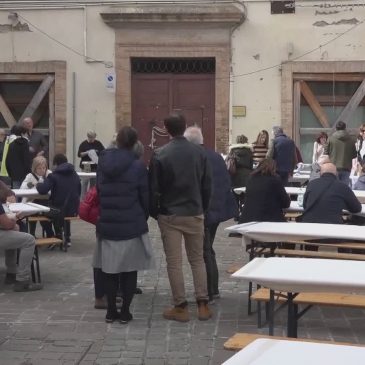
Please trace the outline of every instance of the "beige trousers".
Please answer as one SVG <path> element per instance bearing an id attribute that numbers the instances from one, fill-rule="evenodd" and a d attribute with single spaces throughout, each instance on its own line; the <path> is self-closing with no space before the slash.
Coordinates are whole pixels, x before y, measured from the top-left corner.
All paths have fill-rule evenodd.
<path id="1" fill-rule="evenodd" d="M 159 215 L 158 221 L 166 257 L 168 275 L 175 306 L 186 302 L 184 281 L 182 265 L 182 238 L 184 238 L 186 254 L 192 270 L 195 293 L 196 300 L 208 300 L 207 289 L 207 283 L 206 270 L 203 255 L 204 227 L 204 216 L 173 216 Z"/>

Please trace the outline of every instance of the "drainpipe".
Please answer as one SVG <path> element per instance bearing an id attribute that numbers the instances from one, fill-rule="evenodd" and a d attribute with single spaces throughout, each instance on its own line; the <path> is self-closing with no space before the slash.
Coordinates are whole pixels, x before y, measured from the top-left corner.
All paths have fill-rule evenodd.
<path id="1" fill-rule="evenodd" d="M 76 74 L 74 71 L 72 74 L 72 136 L 71 140 L 72 140 L 73 151 L 73 155 L 72 160 L 75 167 L 76 161 L 77 148 L 75 144 L 76 137 L 75 139 L 76 131 Z"/>

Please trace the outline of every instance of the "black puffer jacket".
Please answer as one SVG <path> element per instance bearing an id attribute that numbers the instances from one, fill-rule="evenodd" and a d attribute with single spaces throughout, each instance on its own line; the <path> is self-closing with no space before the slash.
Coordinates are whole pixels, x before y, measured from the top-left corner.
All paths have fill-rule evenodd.
<path id="1" fill-rule="evenodd" d="M 36 187 L 40 194 L 46 194 L 50 191 L 51 192 L 50 199 L 51 206 L 61 209 L 64 216 L 74 216 L 78 214 L 78 209 L 80 200 L 81 186 L 80 179 L 75 170 L 73 165 L 69 163 L 64 163 L 56 167 L 56 168 L 52 173 L 47 176 L 43 183 L 38 183 Z"/>
<path id="2" fill-rule="evenodd" d="M 142 161 L 136 158 L 133 152 L 123 149 L 107 149 L 101 152 L 99 157 L 97 175 L 97 187 L 99 195 L 100 207 L 100 216 L 97 225 L 97 234 L 102 238 L 118 241 L 135 238 L 140 236 L 148 231 L 147 218 L 148 220 L 148 182 L 147 171 Z"/>

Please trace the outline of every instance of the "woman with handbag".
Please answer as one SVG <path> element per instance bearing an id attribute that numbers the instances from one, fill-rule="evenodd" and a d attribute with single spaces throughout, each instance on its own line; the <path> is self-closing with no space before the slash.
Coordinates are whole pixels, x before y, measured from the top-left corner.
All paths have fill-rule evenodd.
<path id="1" fill-rule="evenodd" d="M 154 261 L 151 244 L 149 239 L 147 222 L 148 216 L 148 183 L 147 170 L 143 162 L 137 158 L 133 150 L 138 138 L 136 130 L 131 127 L 124 127 L 118 132 L 117 139 L 118 148 L 105 150 L 100 153 L 97 174 L 97 186 L 100 204 L 100 215 L 97 225 L 97 247 L 94 254 L 93 267 L 101 267 L 104 277 L 104 288 L 106 292 L 108 305 L 105 321 L 109 323 L 118 320 L 122 323 L 127 323 L 133 319 L 130 308 L 136 290 L 137 280 L 137 270 L 148 270 L 154 268 Z M 116 297 L 119 281 L 121 285 L 123 304 L 119 314 L 116 305 Z"/>

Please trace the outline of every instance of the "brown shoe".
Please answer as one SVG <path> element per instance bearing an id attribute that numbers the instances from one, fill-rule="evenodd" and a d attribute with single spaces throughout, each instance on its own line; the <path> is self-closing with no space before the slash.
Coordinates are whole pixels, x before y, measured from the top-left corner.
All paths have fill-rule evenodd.
<path id="1" fill-rule="evenodd" d="M 198 315 L 198 319 L 202 321 L 208 320 L 212 317 L 212 313 L 208 306 L 207 301 L 198 301 L 197 304 Z"/>
<path id="2" fill-rule="evenodd" d="M 188 322 L 190 319 L 189 311 L 188 310 L 187 303 L 185 304 L 179 306 L 175 306 L 167 309 L 163 311 L 163 317 L 168 320 L 174 320 L 180 322 Z"/>

